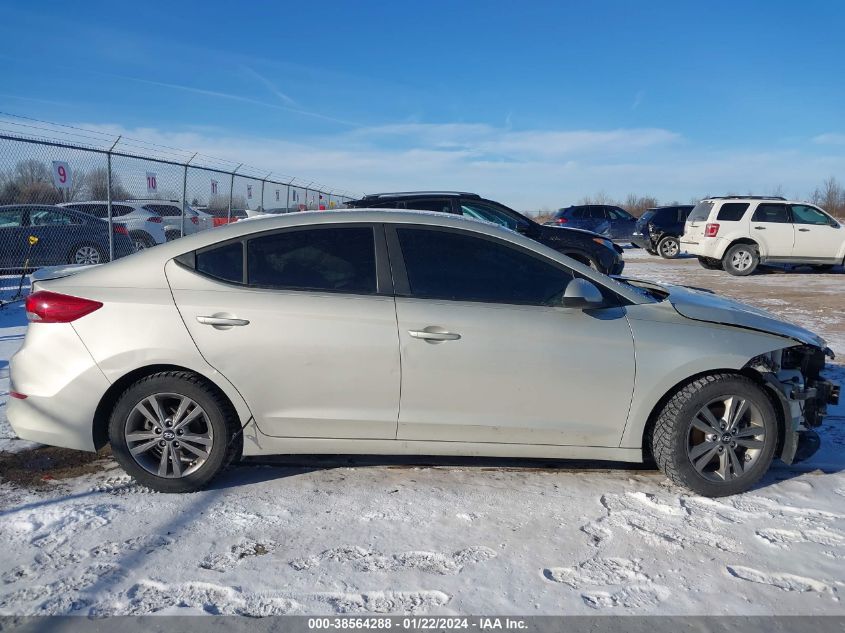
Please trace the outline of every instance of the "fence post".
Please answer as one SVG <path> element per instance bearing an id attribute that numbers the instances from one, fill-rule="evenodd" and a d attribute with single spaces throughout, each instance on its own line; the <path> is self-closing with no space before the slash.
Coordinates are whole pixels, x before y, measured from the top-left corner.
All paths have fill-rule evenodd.
<path id="1" fill-rule="evenodd" d="M 290 189 L 291 185 L 289 182 L 286 188 L 286 200 L 285 213 L 288 213 L 290 210 Z"/>
<path id="2" fill-rule="evenodd" d="M 227 223 L 231 223 L 232 212 L 233 196 L 233 192 L 235 175 L 238 170 L 244 164 L 240 163 L 231 174 L 230 188 L 230 192 L 228 208 L 228 212 Z"/>
<path id="3" fill-rule="evenodd" d="M 180 237 L 184 237 L 185 233 L 185 221 L 187 201 L 186 202 L 187 188 L 187 180 L 188 168 L 193 159 L 197 156 L 196 152 L 184 165 L 181 205 L 182 206 L 181 213 L 181 218 Z"/>
<path id="4" fill-rule="evenodd" d="M 109 234 L 108 238 L 109 244 L 109 262 L 114 261 L 114 231 L 112 205 L 112 152 L 122 137 L 119 135 L 107 153 L 107 219 L 109 227 Z"/>
<path id="5" fill-rule="evenodd" d="M 261 200 L 260 207 L 262 212 L 265 212 L 265 208 L 263 207 L 264 201 L 265 185 L 267 178 L 269 178 L 272 173 L 273 172 L 269 172 L 262 181 L 261 188 Z"/>

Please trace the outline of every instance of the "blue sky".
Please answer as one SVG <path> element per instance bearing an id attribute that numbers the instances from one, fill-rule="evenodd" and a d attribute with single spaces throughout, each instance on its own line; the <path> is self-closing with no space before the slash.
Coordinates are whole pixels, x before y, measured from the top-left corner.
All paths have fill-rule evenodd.
<path id="1" fill-rule="evenodd" d="M 839 80 L 845 55 L 841 26 L 845 21 L 845 4 L 836 2 L 349 2 L 266 3 L 180 2 L 14 2 L 0 3 L 0 59 L 3 69 L 0 111 L 116 132 L 249 163 L 358 191 L 427 188 L 467 188 L 523 209 L 561 206 L 600 191 L 619 198 L 629 193 L 652 194 L 666 201 L 727 192 L 768 192 L 779 186 L 788 195 L 805 196 L 828 175 L 845 181 L 845 84 Z"/>

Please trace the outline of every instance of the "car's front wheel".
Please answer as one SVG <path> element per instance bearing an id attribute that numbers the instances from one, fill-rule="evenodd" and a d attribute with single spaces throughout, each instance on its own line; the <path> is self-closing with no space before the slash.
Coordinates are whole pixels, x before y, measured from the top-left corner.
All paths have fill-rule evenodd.
<path id="1" fill-rule="evenodd" d="M 109 426 L 109 438 L 114 456 L 127 473 L 140 483 L 160 492 L 190 492 L 203 488 L 241 452 L 242 439 L 234 410 L 225 398 L 213 387 L 195 374 L 183 371 L 165 371 L 141 378 L 126 389 L 113 408 Z"/>
<path id="2" fill-rule="evenodd" d="M 777 418 L 771 403 L 761 387 L 747 377 L 733 374 L 716 374 L 702 377 L 680 388 L 663 407 L 656 420 L 651 439 L 652 453 L 657 464 L 670 480 L 699 494 L 712 497 L 736 494 L 746 491 L 762 477 L 772 462 L 778 438 Z"/>

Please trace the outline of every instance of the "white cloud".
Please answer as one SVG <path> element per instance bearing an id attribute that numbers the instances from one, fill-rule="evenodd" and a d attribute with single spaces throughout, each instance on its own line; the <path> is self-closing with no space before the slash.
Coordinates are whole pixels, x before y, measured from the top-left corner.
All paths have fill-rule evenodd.
<path id="1" fill-rule="evenodd" d="M 120 126 L 83 124 L 79 127 L 188 150 L 182 154 L 184 161 L 195 151 L 212 156 L 239 161 L 279 174 L 288 174 L 358 193 L 416 189 L 454 189 L 475 191 L 521 210 L 563 206 L 600 191 L 622 199 L 629 193 L 650 194 L 664 201 L 689 201 L 692 197 L 728 193 L 771 193 L 779 184 L 788 195 L 805 196 L 828 175 L 845 173 L 845 158 L 840 151 L 826 153 L 817 145 L 770 151 L 764 149 L 705 149 L 669 130 L 644 128 L 609 130 L 543 130 L 519 131 L 472 123 L 432 124 L 411 123 L 355 129 L 335 134 L 289 139 L 231 135 L 222 130 L 169 131 L 152 128 L 126 129 Z"/>
<path id="2" fill-rule="evenodd" d="M 845 133 L 823 133 L 812 138 L 813 142 L 823 145 L 845 145 Z"/>

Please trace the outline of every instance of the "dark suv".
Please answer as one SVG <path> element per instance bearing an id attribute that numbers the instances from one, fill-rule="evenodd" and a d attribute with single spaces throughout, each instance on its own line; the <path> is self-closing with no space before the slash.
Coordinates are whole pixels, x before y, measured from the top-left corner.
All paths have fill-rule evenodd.
<path id="1" fill-rule="evenodd" d="M 632 243 L 647 250 L 651 254 L 658 254 L 665 258 L 670 259 L 677 257 L 680 253 L 680 238 L 683 234 L 686 220 L 692 209 L 693 205 L 676 205 L 649 209 L 638 219 L 632 238 Z"/>
<path id="2" fill-rule="evenodd" d="M 348 208 L 372 208 L 424 210 L 466 216 L 502 225 L 507 227 L 594 268 L 604 274 L 620 274 L 625 265 L 621 255 L 623 250 L 605 237 L 589 231 L 570 228 L 561 228 L 542 225 L 497 202 L 481 198 L 478 194 L 459 192 L 403 192 L 372 194 L 348 203 Z"/>
<path id="3" fill-rule="evenodd" d="M 548 224 L 590 230 L 605 236 L 615 241 L 629 242 L 637 219 L 621 207 L 609 205 L 573 205 L 558 210 Z"/>

